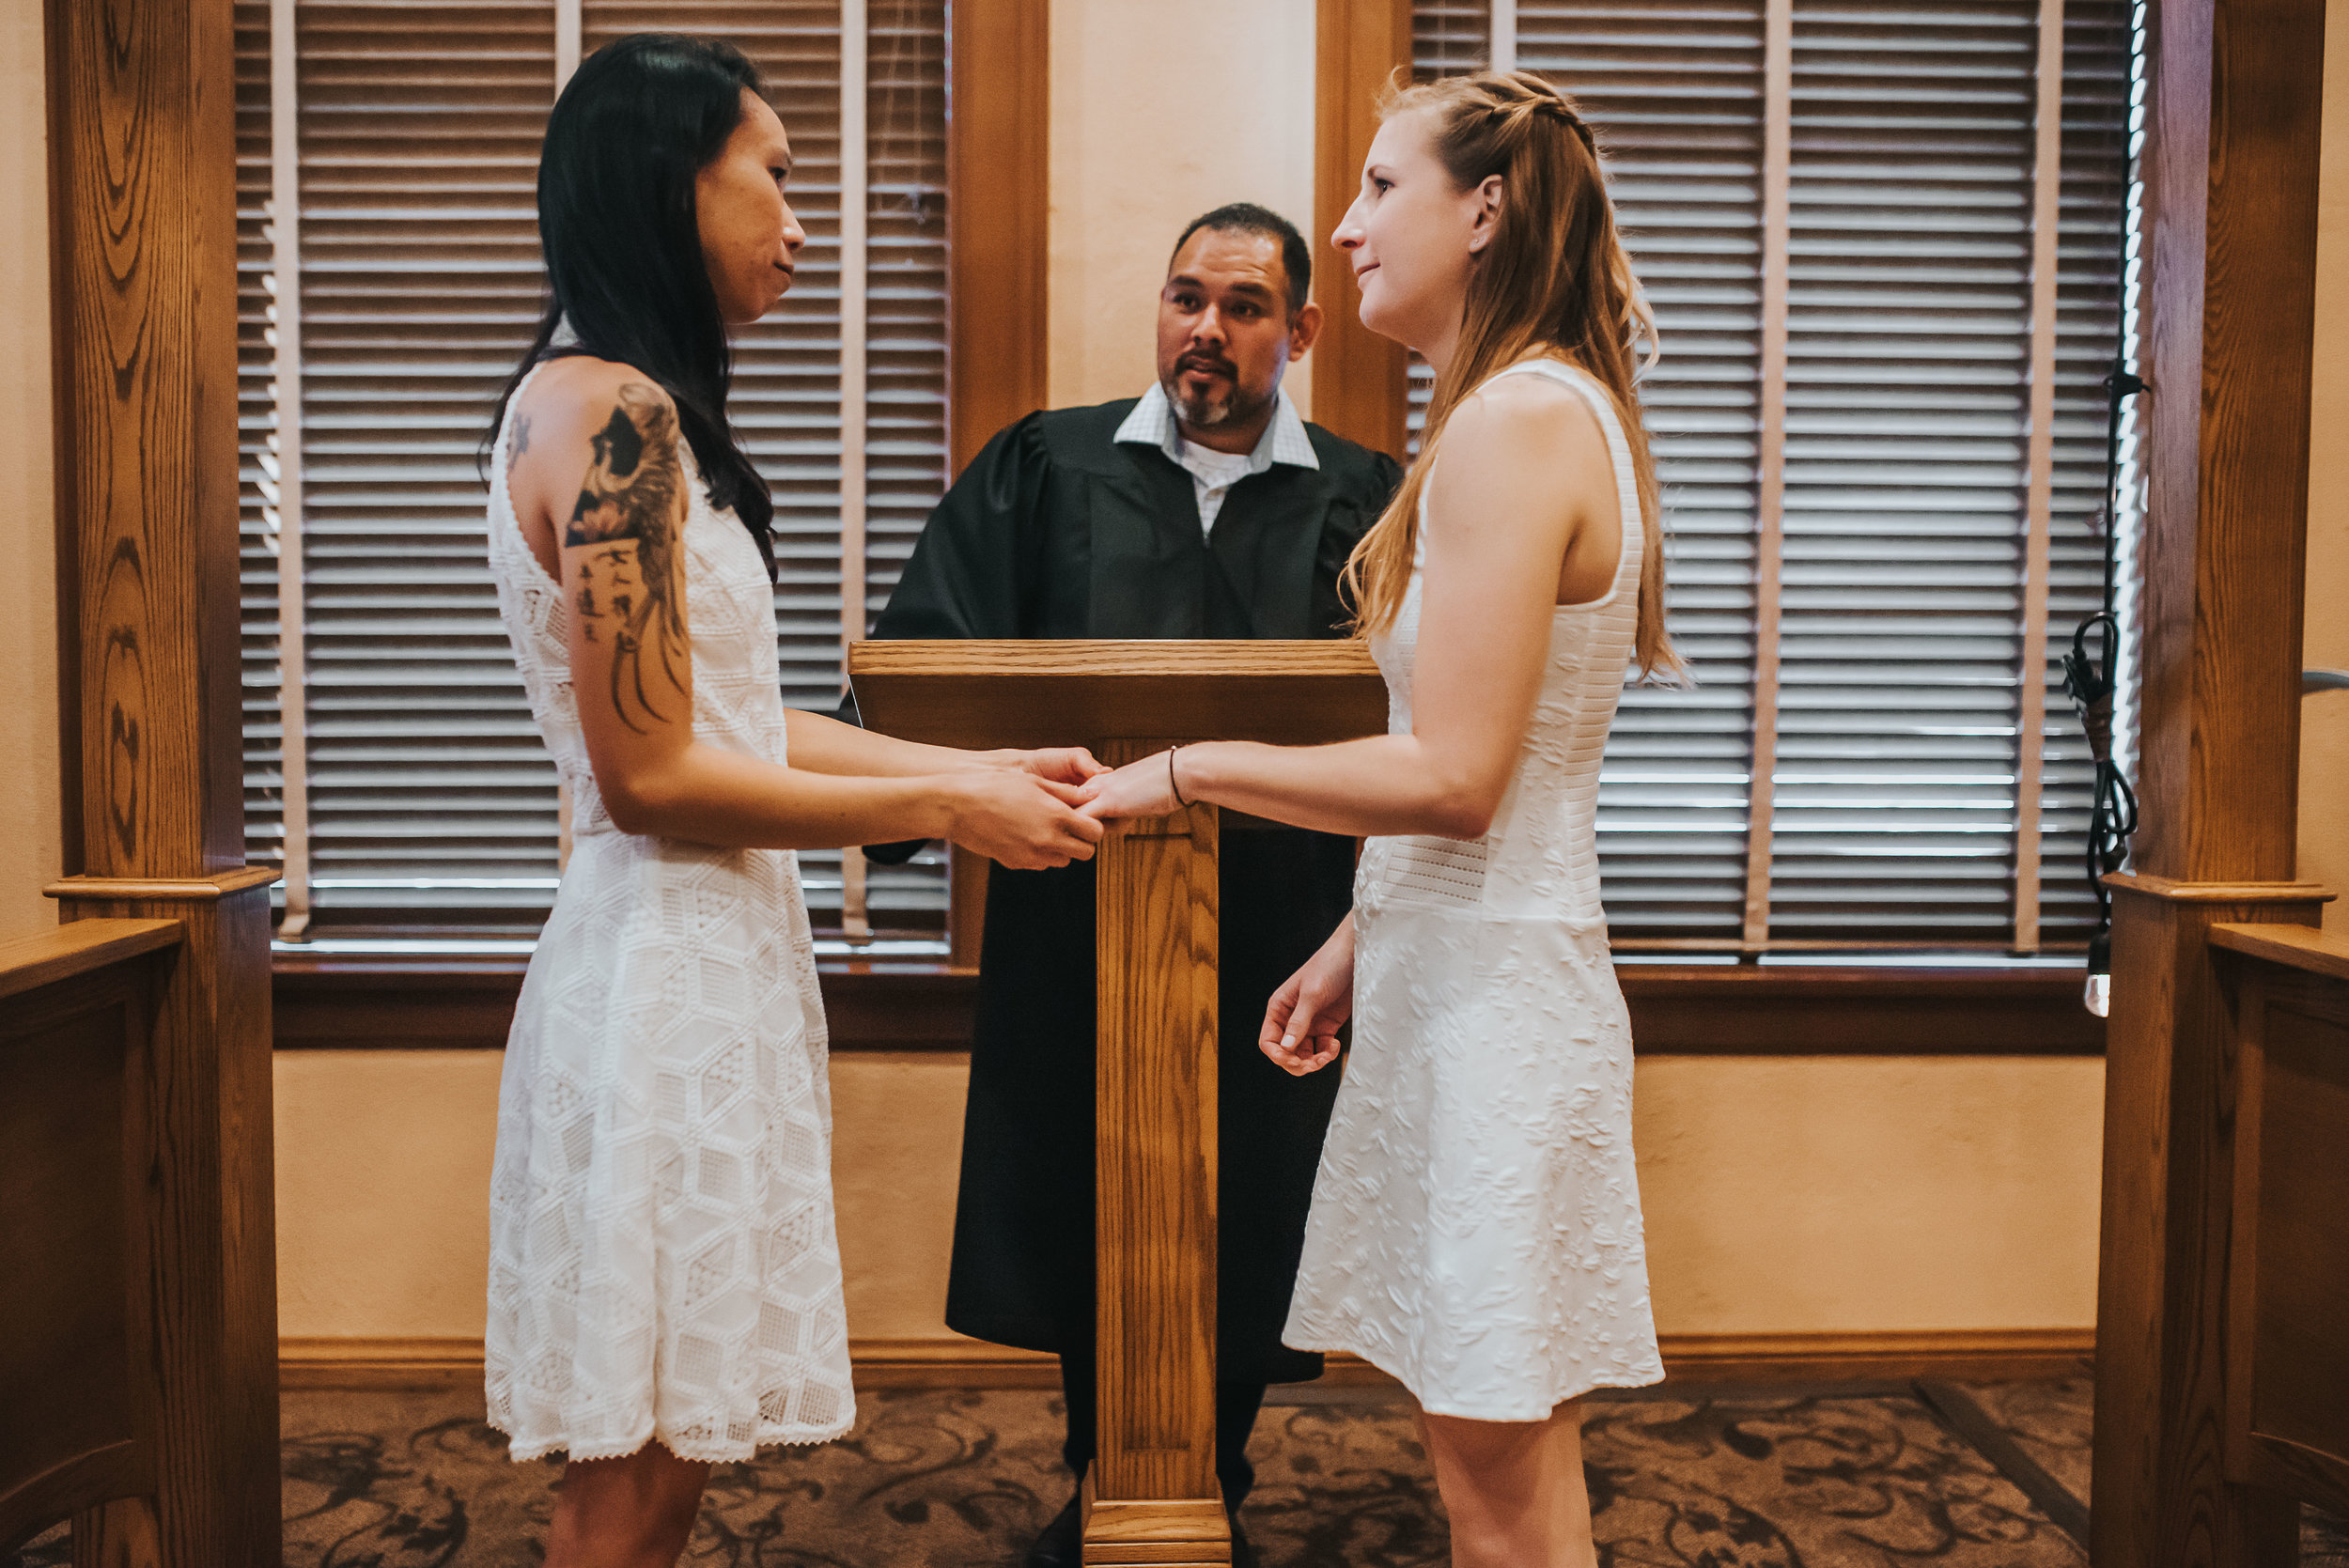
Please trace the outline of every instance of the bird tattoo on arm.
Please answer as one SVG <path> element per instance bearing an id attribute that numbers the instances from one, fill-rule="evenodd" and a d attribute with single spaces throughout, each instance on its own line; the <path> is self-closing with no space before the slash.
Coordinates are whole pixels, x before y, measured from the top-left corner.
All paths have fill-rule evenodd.
<path id="1" fill-rule="evenodd" d="M 690 648 L 681 600 L 680 533 L 684 482 L 677 448 L 677 418 L 668 398 L 649 384 L 631 382 L 620 386 L 610 419 L 591 440 L 593 457 L 566 531 L 566 550 L 583 550 L 577 562 L 569 600 L 588 643 L 609 643 L 611 695 L 616 712 L 631 730 L 644 733 L 637 717 L 663 720 L 662 703 L 689 691 Z"/>

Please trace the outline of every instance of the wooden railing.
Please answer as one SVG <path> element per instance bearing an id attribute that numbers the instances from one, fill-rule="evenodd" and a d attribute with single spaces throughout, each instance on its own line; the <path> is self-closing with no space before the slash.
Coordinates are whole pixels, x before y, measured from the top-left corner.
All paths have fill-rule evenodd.
<path id="1" fill-rule="evenodd" d="M 0 1306 L 0 1559 L 49 1525 L 71 1520 L 77 1562 L 225 1563 L 222 1502 L 231 1478 L 257 1462 L 274 1470 L 274 1451 L 255 1456 L 226 1412 L 241 1397 L 222 1353 L 224 1297 L 220 1220 L 237 1168 L 222 1160 L 219 1044 L 158 1027 L 185 943 L 186 925 L 174 919 L 86 919 L 0 948 L 0 1254 L 8 1280 Z"/>
<path id="2" fill-rule="evenodd" d="M 2225 1277 L 2222 1451 L 2226 1479 L 2274 1500 L 2268 1509 L 2295 1522 L 2299 1501 L 2349 1514 L 2349 939 L 2302 925 L 2219 924 L 2209 929 L 2231 1021 L 2233 1095 L 2232 1245 Z"/>
<path id="3" fill-rule="evenodd" d="M 2301 1501 L 2349 1511 L 2349 942 L 2317 928 L 2324 890 L 2279 884 L 2190 884 L 2116 877 L 2117 939 L 2105 1133 L 2107 1154 L 2091 1546 L 2097 1568 L 2279 1568 L 2296 1561 Z"/>

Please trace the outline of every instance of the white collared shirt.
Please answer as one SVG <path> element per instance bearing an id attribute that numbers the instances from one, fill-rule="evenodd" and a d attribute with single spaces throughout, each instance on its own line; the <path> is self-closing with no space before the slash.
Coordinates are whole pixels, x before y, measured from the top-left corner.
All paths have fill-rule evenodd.
<path id="1" fill-rule="evenodd" d="M 1203 536 L 1210 536 L 1217 516 L 1232 486 L 1244 477 L 1263 473 L 1277 462 L 1318 471 L 1319 464 L 1303 423 L 1284 389 L 1276 395 L 1273 417 L 1254 448 L 1248 454 L 1224 454 L 1183 439 L 1173 409 L 1161 386 L 1153 383 L 1116 430 L 1112 441 L 1157 446 L 1192 475 Z"/>

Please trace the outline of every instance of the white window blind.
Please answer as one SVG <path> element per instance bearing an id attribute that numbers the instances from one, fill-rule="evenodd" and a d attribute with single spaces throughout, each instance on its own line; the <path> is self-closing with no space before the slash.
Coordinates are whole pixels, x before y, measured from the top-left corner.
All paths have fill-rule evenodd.
<path id="1" fill-rule="evenodd" d="M 529 717 L 487 569 L 477 446 L 499 387 L 529 342 L 544 300 L 533 198 L 537 157 L 567 33 L 585 53 L 630 31 L 666 30 L 728 39 L 756 62 L 794 144 L 793 206 L 810 234 L 794 289 L 773 318 L 738 335 L 732 417 L 776 498 L 777 605 L 786 701 L 829 713 L 841 694 L 844 584 L 861 581 L 877 612 L 945 480 L 944 0 L 443 4 L 428 0 L 276 1 L 239 5 L 240 207 L 249 849 L 255 860 L 307 861 L 286 900 L 324 927 L 535 927 L 552 899 L 562 834 L 553 769 Z M 842 146 L 844 67 L 863 69 L 867 235 L 848 278 L 865 318 L 843 309 Z M 944 906 L 942 866 L 922 863 L 875 876 L 863 893 L 876 926 L 937 927 Z M 272 104 L 296 128 L 294 214 L 272 199 Z M 299 537 L 300 660 L 281 662 L 281 551 Z M 843 916 L 839 856 L 808 853 L 801 864 L 819 924 Z M 281 693 L 299 692 L 306 783 L 288 771 Z M 299 277 L 297 342 L 283 354 L 276 273 Z M 844 533 L 841 509 L 862 489 L 863 527 Z M 863 50 L 843 51 L 843 15 L 863 23 Z M 844 463 L 842 434 L 863 429 Z"/>
<path id="2" fill-rule="evenodd" d="M 1775 950 L 1890 944 L 2031 948 L 2083 941 L 2095 915 L 2080 869 L 2092 773 L 2055 660 L 2101 596 L 2107 373 L 2129 303 L 2120 253 L 2132 210 L 2128 164 L 2131 15 L 2123 0 L 1501 0 L 1498 5 L 1417 4 L 1414 55 L 1423 79 L 1484 65 L 1496 42 L 1575 94 L 1598 127 L 1626 237 L 1657 315 L 1664 355 L 1641 387 L 1672 530 L 1671 621 L 1698 689 L 1627 691 L 1602 779 L 1600 834 L 1606 899 L 1619 947 Z M 2042 136 L 2042 27 L 2060 72 L 2043 101 L 2061 116 Z M 1419 424 L 1428 378 L 1416 368 L 1411 425 Z"/>

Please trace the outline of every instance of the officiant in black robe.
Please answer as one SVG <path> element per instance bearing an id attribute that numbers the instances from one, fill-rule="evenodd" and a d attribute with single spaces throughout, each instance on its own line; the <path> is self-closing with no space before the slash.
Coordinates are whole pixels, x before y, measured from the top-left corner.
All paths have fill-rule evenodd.
<path id="1" fill-rule="evenodd" d="M 1292 225 L 1263 209 L 1237 205 L 1198 219 L 1178 241 L 1159 307 L 1158 382 L 1143 398 L 1031 414 L 994 437 L 939 505 L 874 631 L 877 638 L 1325 638 L 1346 634 L 1339 571 L 1399 484 L 1396 462 L 1301 421 L 1279 385 L 1289 361 L 1311 346 L 1321 318 L 1308 299 L 1310 251 Z M 1069 1414 L 1067 1462 L 1081 1476 L 1095 1449 L 1095 867 L 1081 862 L 1049 872 L 990 871 L 946 1323 L 959 1333 L 1061 1356 Z M 1226 815 L 1221 864 L 1218 1471 L 1233 1508 L 1253 1483 L 1244 1447 L 1268 1383 L 1318 1376 L 1321 1358 L 1280 1344 L 1337 1074 L 1290 1078 L 1261 1054 L 1256 1041 L 1269 994 L 1309 957 L 1349 910 L 1354 841 Z M 1073 1502 L 1030 1554 L 1034 1565 L 1078 1561 Z"/>

